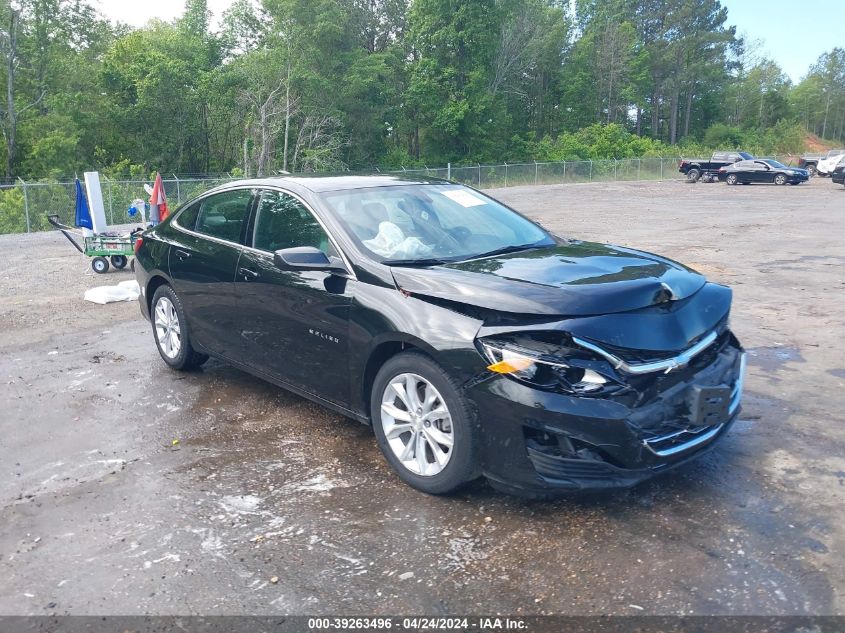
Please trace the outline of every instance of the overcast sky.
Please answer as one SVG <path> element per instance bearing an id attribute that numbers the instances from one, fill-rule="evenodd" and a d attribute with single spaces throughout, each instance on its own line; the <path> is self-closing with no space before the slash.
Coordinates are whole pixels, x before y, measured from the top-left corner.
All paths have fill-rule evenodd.
<path id="1" fill-rule="evenodd" d="M 809 66 L 824 52 L 836 46 L 845 47 L 845 23 L 842 18 L 843 4 L 829 0 L 813 4 L 800 3 L 793 0 L 722 0 L 729 12 L 729 23 L 737 25 L 739 33 L 764 42 L 763 50 L 780 65 L 795 83 L 807 72 Z M 138 3 L 127 0 L 99 0 L 99 5 L 103 13 L 112 20 L 124 22 L 134 26 L 141 26 L 152 18 L 171 20 L 182 14 L 184 7 L 184 0 L 144 0 Z M 208 6 L 214 15 L 212 23 L 216 24 L 226 9 L 232 4 L 232 0 L 208 0 Z"/>

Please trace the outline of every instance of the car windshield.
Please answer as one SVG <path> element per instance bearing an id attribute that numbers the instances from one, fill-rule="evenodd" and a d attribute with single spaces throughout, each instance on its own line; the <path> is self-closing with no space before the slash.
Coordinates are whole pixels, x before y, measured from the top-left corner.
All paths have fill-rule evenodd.
<path id="1" fill-rule="evenodd" d="M 770 166 L 779 169 L 786 168 L 786 166 L 779 162 L 779 161 L 771 159 L 767 159 L 762 162 L 764 162 Z"/>
<path id="2" fill-rule="evenodd" d="M 492 199 L 464 186 L 448 184 L 426 184 L 367 188 L 327 192 L 320 195 L 352 237 L 378 261 L 395 265 L 429 264 L 465 260 L 488 255 L 555 245 L 553 238 L 540 227 Z"/>

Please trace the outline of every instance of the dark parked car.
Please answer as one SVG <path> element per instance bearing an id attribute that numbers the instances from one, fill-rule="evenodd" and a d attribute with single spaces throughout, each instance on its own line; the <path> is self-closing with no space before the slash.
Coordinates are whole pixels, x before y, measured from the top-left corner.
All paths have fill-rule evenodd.
<path id="1" fill-rule="evenodd" d="M 703 176 L 710 176 L 716 174 L 720 168 L 743 160 L 749 160 L 754 159 L 752 155 L 745 152 L 731 151 L 733 152 L 714 152 L 709 159 L 682 159 L 679 163 L 679 172 L 683 173 L 687 176 L 687 180 L 691 182 L 695 182 Z"/>
<path id="2" fill-rule="evenodd" d="M 480 475 L 511 492 L 628 486 L 684 462 L 706 450 L 725 434 L 739 413 L 745 355 L 728 324 L 732 291 L 669 259 L 635 250 L 556 237 L 506 206 L 471 188 L 435 179 L 383 176 L 289 177 L 235 182 L 205 193 L 144 234 L 136 253 L 141 312 L 152 320 L 154 340 L 165 363 L 179 371 L 196 367 L 212 356 L 372 426 L 383 455 L 403 480 L 426 493 L 445 493 Z"/>
<path id="3" fill-rule="evenodd" d="M 831 178 L 834 183 L 841 184 L 845 184 L 845 155 L 843 157 L 835 168 L 831 174 Z"/>
<path id="4" fill-rule="evenodd" d="M 793 184 L 799 184 L 809 180 L 809 172 L 804 169 L 789 167 L 773 159 L 758 159 L 754 160 L 744 161 L 719 169 L 719 180 L 725 181 L 728 185 L 758 183 L 773 183 L 778 185 Z"/>

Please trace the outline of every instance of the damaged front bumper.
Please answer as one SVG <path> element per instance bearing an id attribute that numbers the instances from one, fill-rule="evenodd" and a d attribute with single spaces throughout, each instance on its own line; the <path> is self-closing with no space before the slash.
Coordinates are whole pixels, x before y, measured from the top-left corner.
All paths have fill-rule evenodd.
<path id="1" fill-rule="evenodd" d="M 466 392 L 477 408 L 482 445 L 481 456 L 484 475 L 498 485 L 512 491 L 584 490 L 628 487 L 681 464 L 709 450 L 730 428 L 740 411 L 746 355 L 732 333 L 725 327 L 702 349 L 656 370 L 637 373 L 634 365 L 619 366 L 620 374 L 625 373 L 626 389 L 607 395 L 594 397 L 541 390 L 498 374 L 467 385 Z M 608 362 L 613 364 L 613 355 L 604 352 Z"/>

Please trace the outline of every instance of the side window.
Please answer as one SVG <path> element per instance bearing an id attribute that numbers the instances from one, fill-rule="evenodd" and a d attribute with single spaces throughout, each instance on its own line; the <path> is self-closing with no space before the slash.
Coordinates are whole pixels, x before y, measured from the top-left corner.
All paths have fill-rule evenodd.
<path id="1" fill-rule="evenodd" d="M 178 213 L 175 219 L 176 223 L 183 228 L 190 230 L 193 230 L 195 226 L 197 217 L 200 207 L 200 203 L 196 202 Z"/>
<path id="2" fill-rule="evenodd" d="M 297 199 L 285 193 L 273 191 L 264 191 L 261 196 L 256 215 L 253 244 L 254 248 L 270 252 L 287 248 L 310 246 L 321 250 L 328 255 L 335 255 L 336 251 L 331 245 L 327 234 L 308 208 Z"/>
<path id="3" fill-rule="evenodd" d="M 194 230 L 203 234 L 236 243 L 240 242 L 242 228 L 247 215 L 252 194 L 250 190 L 235 190 L 210 196 L 201 202 Z"/>

